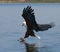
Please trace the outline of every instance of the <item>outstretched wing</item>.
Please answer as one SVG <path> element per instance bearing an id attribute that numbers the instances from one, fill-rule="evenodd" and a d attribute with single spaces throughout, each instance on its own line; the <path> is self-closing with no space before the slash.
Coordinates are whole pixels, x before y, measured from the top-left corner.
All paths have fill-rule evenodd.
<path id="1" fill-rule="evenodd" d="M 38 24 L 39 29 L 37 30 L 40 31 L 44 31 L 49 29 L 50 28 L 54 27 L 56 25 L 53 23 L 49 23 L 51 24 Z"/>
<path id="2" fill-rule="evenodd" d="M 31 6 L 27 6 L 27 7 L 23 9 L 23 11 L 22 15 L 26 22 L 27 26 L 27 28 L 32 29 L 33 31 L 33 29 L 37 31 L 38 27 L 36 22 L 34 13 L 34 9 L 31 8 Z"/>

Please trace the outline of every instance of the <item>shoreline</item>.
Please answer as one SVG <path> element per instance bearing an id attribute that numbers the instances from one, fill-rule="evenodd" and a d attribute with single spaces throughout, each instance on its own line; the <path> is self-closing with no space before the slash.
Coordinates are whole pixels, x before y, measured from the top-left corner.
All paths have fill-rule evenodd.
<path id="1" fill-rule="evenodd" d="M 0 3 L 60 3 L 60 0 L 54 1 L 56 0 L 34 0 L 36 1 L 32 0 L 0 0 Z"/>

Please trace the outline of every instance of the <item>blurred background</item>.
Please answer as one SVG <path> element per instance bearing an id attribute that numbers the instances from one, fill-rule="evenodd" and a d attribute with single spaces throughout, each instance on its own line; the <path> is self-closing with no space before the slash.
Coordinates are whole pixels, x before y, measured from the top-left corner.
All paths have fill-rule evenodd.
<path id="1" fill-rule="evenodd" d="M 23 2 L 21 3 L 28 2 L 40 2 L 47 3 L 48 1 L 48 3 L 52 2 L 53 3 L 58 2 L 59 4 L 60 0 L 0 0 L 0 2 Z"/>

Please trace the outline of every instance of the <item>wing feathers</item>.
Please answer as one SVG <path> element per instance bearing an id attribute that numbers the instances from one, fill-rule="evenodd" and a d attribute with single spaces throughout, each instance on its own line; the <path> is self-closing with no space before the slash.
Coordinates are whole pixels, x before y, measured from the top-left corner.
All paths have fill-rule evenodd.
<path id="1" fill-rule="evenodd" d="M 31 6 L 27 6 L 27 7 L 23 9 L 22 17 L 23 17 L 26 23 L 27 27 L 27 31 L 24 38 L 30 37 L 29 36 L 29 35 L 38 37 L 40 40 L 40 37 L 34 34 L 33 30 L 37 31 L 35 32 L 40 31 L 44 31 L 49 29 L 50 28 L 54 27 L 56 25 L 54 23 L 46 24 L 37 24 L 36 19 L 35 21 L 34 9 L 31 8 Z"/>
<path id="2" fill-rule="evenodd" d="M 54 27 L 56 25 L 53 23 L 49 23 L 51 24 L 38 24 L 39 30 L 40 31 L 44 31 L 49 29 L 50 28 Z"/>

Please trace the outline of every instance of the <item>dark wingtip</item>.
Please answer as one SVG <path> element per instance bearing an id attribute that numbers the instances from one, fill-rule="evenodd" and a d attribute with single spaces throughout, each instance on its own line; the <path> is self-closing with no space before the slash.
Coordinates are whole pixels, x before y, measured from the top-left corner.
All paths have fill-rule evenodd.
<path id="1" fill-rule="evenodd" d="M 22 17 L 23 15 L 23 17 L 27 17 L 29 15 L 34 15 L 34 9 L 30 8 L 32 7 L 28 5 L 27 7 L 23 9 Z"/>
<path id="2" fill-rule="evenodd" d="M 56 23 L 52 22 L 49 24 L 53 27 L 56 25 L 54 24 Z"/>

